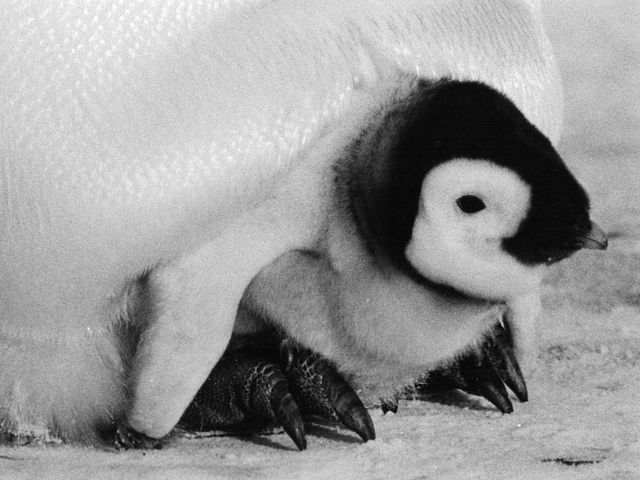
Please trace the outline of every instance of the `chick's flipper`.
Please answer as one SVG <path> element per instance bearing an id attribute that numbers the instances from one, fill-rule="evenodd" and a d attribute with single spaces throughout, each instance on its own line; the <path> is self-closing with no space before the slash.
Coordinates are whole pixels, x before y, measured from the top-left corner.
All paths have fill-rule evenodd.
<path id="1" fill-rule="evenodd" d="M 527 402 L 528 396 L 526 384 L 514 352 L 512 339 L 507 326 L 499 322 L 487 333 L 481 344 L 467 351 L 453 363 L 436 369 L 428 373 L 424 379 L 416 383 L 415 387 L 418 393 L 427 393 L 440 390 L 457 388 L 471 394 L 481 396 L 487 399 L 503 413 L 512 413 L 513 409 L 506 387 L 513 391 L 517 398 L 522 402 Z"/>

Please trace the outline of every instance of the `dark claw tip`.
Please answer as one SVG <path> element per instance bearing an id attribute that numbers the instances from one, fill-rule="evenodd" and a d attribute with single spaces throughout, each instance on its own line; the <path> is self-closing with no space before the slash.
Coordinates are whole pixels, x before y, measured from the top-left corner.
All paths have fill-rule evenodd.
<path id="1" fill-rule="evenodd" d="M 283 425 L 284 430 L 294 442 L 299 451 L 304 451 L 307 447 L 307 443 L 306 436 L 302 422 L 293 421 L 291 425 Z"/>
<path id="2" fill-rule="evenodd" d="M 271 400 L 273 409 L 277 420 L 295 444 L 300 451 L 306 450 L 307 446 L 306 436 L 301 413 L 292 395 L 288 392 L 279 392 L 281 394 L 275 393 Z M 276 393 L 281 389 L 274 389 Z"/>
<path id="3" fill-rule="evenodd" d="M 507 395 L 506 391 L 502 385 L 496 386 L 489 384 L 484 384 L 479 386 L 479 389 L 482 395 L 504 414 L 509 414 L 513 412 L 513 406 Z"/>
<path id="4" fill-rule="evenodd" d="M 281 420 L 281 424 L 283 428 L 287 434 L 292 440 L 298 449 L 300 451 L 304 451 L 307 447 L 307 442 L 303 424 L 302 420 L 299 418 L 293 418 L 285 420 Z"/>
<path id="5" fill-rule="evenodd" d="M 131 428 L 121 424 L 116 427 L 114 431 L 114 446 L 117 450 L 140 449 L 162 449 L 162 444 L 160 440 L 149 437 Z"/>
<path id="6" fill-rule="evenodd" d="M 524 403 L 528 401 L 528 391 L 526 385 L 524 383 L 518 387 L 510 387 L 515 394 L 518 399 L 521 403 Z"/>
<path id="7" fill-rule="evenodd" d="M 380 407 L 384 415 L 385 414 L 389 412 L 396 413 L 397 413 L 398 409 L 398 404 L 395 400 L 391 399 L 389 400 L 381 400 L 381 402 Z"/>
<path id="8" fill-rule="evenodd" d="M 502 407 L 503 408 L 498 407 L 503 414 L 509 414 L 513 413 L 514 410 L 512 405 L 511 402 L 508 402 L 507 404 Z"/>
<path id="9" fill-rule="evenodd" d="M 366 442 L 370 440 L 375 440 L 376 436 L 375 429 L 373 422 L 367 410 L 363 407 L 361 408 L 357 408 L 342 417 L 343 424 L 360 436 L 363 441 Z"/>
<path id="10" fill-rule="evenodd" d="M 509 324 L 506 322 L 504 328 L 499 322 L 493 331 L 493 338 L 488 339 L 483 348 L 484 353 L 487 359 L 495 369 L 506 386 L 513 391 L 520 402 L 526 402 L 528 398 L 527 386 L 513 349 L 513 342 L 510 330 Z"/>
<path id="11" fill-rule="evenodd" d="M 333 375 L 326 374 L 324 380 L 326 393 L 338 417 L 345 426 L 356 433 L 366 442 L 366 441 L 375 439 L 375 429 L 371 418 L 366 408 L 356 393 L 341 376 L 334 372 Z"/>

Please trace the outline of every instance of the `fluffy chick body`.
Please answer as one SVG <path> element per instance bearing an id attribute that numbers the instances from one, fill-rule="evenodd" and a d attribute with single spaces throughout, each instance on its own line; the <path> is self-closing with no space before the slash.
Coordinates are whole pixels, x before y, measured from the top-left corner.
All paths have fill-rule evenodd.
<path id="1" fill-rule="evenodd" d="M 501 320 L 507 321 L 522 359 L 533 350 L 535 322 L 539 309 L 539 287 L 545 266 L 585 247 L 605 248 L 607 239 L 589 219 L 589 203 L 586 195 L 543 134 L 530 124 L 510 101 L 485 84 L 444 80 L 438 83 L 417 82 L 411 92 L 372 115 L 362 133 L 338 158 L 331 178 L 323 179 L 325 208 L 320 218 L 326 219 L 314 248 L 288 253 L 260 272 L 246 291 L 237 328 L 245 331 L 253 319 L 265 318 L 307 346 L 335 361 L 344 371 L 356 375 L 362 383 L 386 386 L 388 395 L 428 369 L 453 358 L 481 339 L 490 325 Z"/>

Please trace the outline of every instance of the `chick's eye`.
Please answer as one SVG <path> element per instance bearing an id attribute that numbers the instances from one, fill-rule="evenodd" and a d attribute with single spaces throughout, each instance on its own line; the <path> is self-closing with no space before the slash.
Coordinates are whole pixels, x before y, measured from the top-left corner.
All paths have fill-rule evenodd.
<path id="1" fill-rule="evenodd" d="M 486 208 L 486 206 L 482 199 L 477 196 L 473 195 L 464 195 L 457 199 L 456 202 L 457 205 L 461 211 L 467 214 L 472 214 L 477 213 L 481 211 Z"/>

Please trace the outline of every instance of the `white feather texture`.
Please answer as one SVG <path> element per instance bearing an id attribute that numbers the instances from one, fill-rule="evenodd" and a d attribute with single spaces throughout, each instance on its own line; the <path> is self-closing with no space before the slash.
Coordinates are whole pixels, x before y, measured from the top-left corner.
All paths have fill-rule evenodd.
<path id="1" fill-rule="evenodd" d="M 153 436 L 165 435 L 225 346 L 242 291 L 257 271 L 286 250 L 313 243 L 318 209 L 311 164 L 319 171 L 358 129 L 362 119 L 401 87 L 402 74 L 482 80 L 508 95 L 530 120 L 553 140 L 559 138 L 561 100 L 556 68 L 534 2 L 510 0 L 457 1 L 419 0 L 381 1 L 209 1 L 4 2 L 0 17 L 0 159 L 0 406 L 3 427 L 15 430 L 35 423 L 51 427 L 70 439 L 86 438 L 91 425 L 126 414 L 138 430 Z M 129 368 L 121 360 L 112 330 L 132 280 L 152 268 L 150 280 L 159 309 L 147 311 L 150 327 L 133 368 L 130 407 L 123 401 Z"/>

